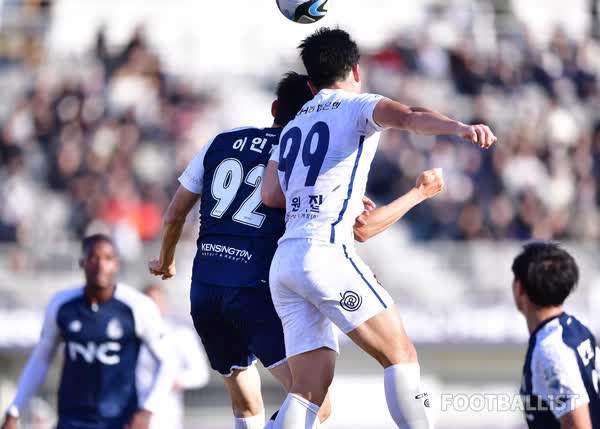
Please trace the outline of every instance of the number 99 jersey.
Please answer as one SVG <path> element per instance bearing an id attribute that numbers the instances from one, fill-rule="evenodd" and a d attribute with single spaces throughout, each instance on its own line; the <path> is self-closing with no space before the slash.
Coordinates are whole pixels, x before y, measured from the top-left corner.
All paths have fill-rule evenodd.
<path id="1" fill-rule="evenodd" d="M 289 123 L 282 133 L 279 148 L 274 153 L 271 159 L 278 162 L 279 178 L 286 197 L 286 231 L 282 240 L 293 238 L 315 239 L 331 243 L 353 244 L 353 226 L 356 218 L 363 210 L 362 198 L 364 194 L 371 164 L 377 149 L 381 127 L 373 120 L 373 110 L 382 97 L 370 94 L 354 94 L 340 90 L 323 89 L 312 100 L 305 104 L 294 120 Z"/>
<path id="2" fill-rule="evenodd" d="M 279 138 L 281 129 L 269 128 L 241 128 L 219 134 L 197 154 L 179 179 L 181 185 L 189 191 L 201 195 L 200 220 L 201 224 L 197 253 L 194 262 L 192 281 L 193 286 L 201 285 L 233 287 L 267 287 L 270 263 L 277 247 L 277 241 L 284 232 L 284 210 L 266 208 L 262 205 L 261 192 L 264 169 Z"/>

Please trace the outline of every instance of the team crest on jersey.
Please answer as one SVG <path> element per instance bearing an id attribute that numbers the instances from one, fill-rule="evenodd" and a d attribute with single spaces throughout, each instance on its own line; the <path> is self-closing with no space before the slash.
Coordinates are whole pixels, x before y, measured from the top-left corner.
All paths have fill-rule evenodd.
<path id="1" fill-rule="evenodd" d="M 362 297 L 356 293 L 352 291 L 346 291 L 341 297 L 340 304 L 343 309 L 350 312 L 355 312 L 361 307 L 362 303 Z"/>
<path id="2" fill-rule="evenodd" d="M 109 322 L 107 326 L 106 333 L 109 338 L 115 340 L 117 340 L 123 337 L 123 329 L 121 324 L 119 320 L 115 318 L 114 318 L 109 321 Z"/>
<path id="3" fill-rule="evenodd" d="M 82 328 L 82 323 L 78 320 L 73 320 L 68 326 L 68 330 L 71 332 L 76 333 L 80 332 Z"/>

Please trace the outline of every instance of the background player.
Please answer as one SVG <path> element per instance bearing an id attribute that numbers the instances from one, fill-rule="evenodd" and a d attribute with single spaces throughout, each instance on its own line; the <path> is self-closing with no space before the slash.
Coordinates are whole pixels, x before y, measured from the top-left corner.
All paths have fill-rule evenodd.
<path id="1" fill-rule="evenodd" d="M 598 392 L 598 366 L 600 362 L 596 341 L 591 332 L 574 317 L 563 312 L 563 303 L 576 287 L 579 277 L 578 267 L 573 257 L 556 243 L 529 243 L 515 259 L 512 268 L 514 276 L 513 293 L 517 308 L 525 317 L 531 335 L 523 372 L 523 383 L 521 387 L 527 423 L 531 429 L 590 429 L 600 427 L 600 396 Z"/>
<path id="2" fill-rule="evenodd" d="M 59 344 L 64 343 L 65 347 L 63 368 L 58 396 L 58 429 L 115 429 L 119 428 L 147 429 L 153 411 L 162 405 L 162 399 L 172 385 L 168 348 L 164 340 L 164 327 L 156 305 L 144 295 L 125 285 L 116 283 L 115 276 L 120 265 L 111 239 L 104 235 L 93 235 L 83 240 L 80 264 L 86 279 L 85 286 L 60 292 L 49 302 L 40 339 L 23 371 L 15 398 L 7 413 L 2 429 L 16 429 L 19 415 L 31 397 L 44 381 Z M 144 401 L 139 404 L 135 381 L 135 370 L 141 343 L 145 345 L 157 360 L 159 367 L 153 378 L 152 388 Z"/>
<path id="3" fill-rule="evenodd" d="M 448 134 L 463 137 L 487 149 L 497 140 L 486 125 L 469 126 L 426 109 L 409 107 L 375 95 L 361 95 L 360 55 L 358 47 L 345 31 L 322 28 L 300 45 L 302 59 L 308 72 L 315 98 L 305 105 L 297 116 L 282 133 L 279 154 L 275 154 L 264 179 L 270 190 L 279 182 L 283 188 L 287 205 L 286 230 L 272 263 L 270 285 L 276 309 L 283 322 L 287 354 L 293 377 L 292 389 L 280 411 L 275 428 L 312 428 L 333 377 L 338 344 L 332 322 L 384 367 L 385 390 L 389 411 L 399 428 L 430 428 L 423 403 L 430 403 L 420 389 L 420 371 L 415 350 L 405 332 L 391 297 L 353 250 L 352 228 L 355 216 L 362 210 L 361 197 L 364 192 L 371 163 L 377 148 L 379 132 L 386 128 L 397 128 L 421 134 Z"/>
<path id="4" fill-rule="evenodd" d="M 209 370 L 205 354 L 193 329 L 170 316 L 168 299 L 166 291 L 158 285 L 152 284 L 143 290 L 144 294 L 155 302 L 165 323 L 166 334 L 169 346 L 173 353 L 173 374 L 174 382 L 168 394 L 164 398 L 160 408 L 153 413 L 151 420 L 150 429 L 183 429 L 185 413 L 184 400 L 184 391 L 190 389 L 200 389 L 208 384 L 210 377 Z M 158 363 L 152 354 L 146 347 L 142 347 L 137 368 L 137 380 L 138 392 L 142 400 L 151 393 L 153 380 L 158 369 Z"/>

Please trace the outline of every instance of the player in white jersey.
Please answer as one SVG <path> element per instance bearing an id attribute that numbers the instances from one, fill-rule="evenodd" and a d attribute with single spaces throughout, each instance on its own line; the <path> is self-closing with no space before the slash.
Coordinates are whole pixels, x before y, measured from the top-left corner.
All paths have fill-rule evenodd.
<path id="1" fill-rule="evenodd" d="M 432 427 L 425 412 L 429 402 L 420 389 L 420 370 L 415 349 L 405 332 L 392 298 L 354 251 L 352 227 L 356 217 L 362 210 L 361 200 L 381 130 L 395 128 L 428 135 L 456 135 L 488 149 L 497 139 L 486 125 L 469 126 L 426 109 L 408 107 L 377 95 L 361 94 L 361 78 L 358 47 L 345 31 L 322 28 L 306 39 L 300 46 L 302 58 L 311 79 L 311 88 L 315 96 L 282 132 L 278 153 L 272 157 L 265 176 L 263 197 L 265 204 L 286 206 L 286 230 L 272 263 L 270 283 L 274 304 L 283 323 L 288 360 L 294 383 L 276 421 L 275 429 L 315 428 L 316 415 L 332 381 L 338 344 L 333 325 L 338 327 L 384 367 L 385 391 L 390 414 L 399 428 L 423 429 Z"/>

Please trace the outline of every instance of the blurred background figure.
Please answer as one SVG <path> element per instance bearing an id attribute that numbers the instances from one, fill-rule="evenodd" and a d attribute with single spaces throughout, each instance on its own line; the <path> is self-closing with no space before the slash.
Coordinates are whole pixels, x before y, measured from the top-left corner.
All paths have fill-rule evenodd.
<path id="1" fill-rule="evenodd" d="M 181 320 L 176 320 L 169 311 L 168 298 L 166 291 L 160 286 L 152 284 L 144 288 L 144 293 L 156 303 L 165 322 L 168 339 L 174 353 L 176 370 L 175 381 L 171 391 L 160 410 L 154 413 L 151 420 L 150 429 L 162 429 L 166 428 L 181 429 L 185 427 L 184 391 L 190 389 L 199 389 L 204 387 L 209 383 L 210 375 L 207 359 L 195 332 L 189 325 Z M 142 399 L 146 396 L 153 379 L 153 375 L 157 368 L 155 360 L 150 352 L 142 347 L 137 368 L 137 385 L 139 394 Z"/>

